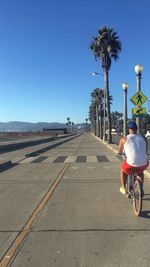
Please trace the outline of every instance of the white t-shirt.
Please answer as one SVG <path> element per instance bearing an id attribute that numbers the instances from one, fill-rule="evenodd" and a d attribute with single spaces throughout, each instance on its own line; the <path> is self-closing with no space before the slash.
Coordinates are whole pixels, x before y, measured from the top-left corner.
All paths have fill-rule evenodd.
<path id="1" fill-rule="evenodd" d="M 126 157 L 126 161 L 129 165 L 133 166 L 137 166 L 137 167 L 146 165 L 147 163 L 146 145 L 146 143 L 142 135 L 133 134 L 129 134 L 128 136 L 127 134 L 127 140 L 124 145 L 124 149 L 127 159 Z"/>

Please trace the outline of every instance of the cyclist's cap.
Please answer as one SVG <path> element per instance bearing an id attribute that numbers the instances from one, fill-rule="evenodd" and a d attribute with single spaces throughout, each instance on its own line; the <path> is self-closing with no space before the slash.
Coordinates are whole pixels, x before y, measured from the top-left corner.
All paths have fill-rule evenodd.
<path id="1" fill-rule="evenodd" d="M 136 122 L 132 121 L 129 121 L 128 124 L 128 128 L 131 129 L 137 129 L 137 126 Z"/>

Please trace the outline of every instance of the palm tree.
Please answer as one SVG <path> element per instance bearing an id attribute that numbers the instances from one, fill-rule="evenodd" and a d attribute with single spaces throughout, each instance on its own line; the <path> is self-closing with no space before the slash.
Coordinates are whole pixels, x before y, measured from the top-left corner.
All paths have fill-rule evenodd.
<path id="1" fill-rule="evenodd" d="M 70 120 L 70 119 L 71 118 L 67 117 L 67 121 L 69 124 Z"/>
<path id="2" fill-rule="evenodd" d="M 150 115 L 149 114 L 145 114 L 142 120 L 142 129 L 150 129 Z"/>
<path id="3" fill-rule="evenodd" d="M 102 135 L 103 135 L 102 131 L 103 121 L 103 90 L 98 88 L 96 88 L 96 90 L 95 88 L 91 94 L 92 98 L 92 102 L 96 103 L 95 104 L 96 110 L 96 119 L 98 128 L 97 129 L 97 136 L 101 138 L 102 140 Z"/>
<path id="4" fill-rule="evenodd" d="M 67 116 L 67 121 L 66 126 L 67 124 L 67 130 L 69 134 L 69 132 L 70 119 L 69 116 L 68 118 Z"/>
<path id="5" fill-rule="evenodd" d="M 123 118 L 123 113 L 119 113 L 118 118 L 118 123 L 119 133 L 120 135 L 123 129 L 123 121 L 122 116 Z"/>
<path id="6" fill-rule="evenodd" d="M 94 39 L 90 46 L 90 47 L 94 54 L 96 59 L 98 59 L 101 61 L 101 65 L 104 73 L 105 95 L 106 101 L 106 106 L 108 118 L 108 142 L 110 143 L 112 142 L 111 131 L 111 124 L 110 111 L 109 92 L 109 71 L 111 67 L 111 63 L 113 58 L 116 62 L 119 56 L 118 55 L 121 50 L 121 42 L 120 42 L 116 32 L 112 29 L 108 27 L 105 26 L 98 30 L 98 34 L 97 36 L 92 39 Z"/>
<path id="7" fill-rule="evenodd" d="M 96 106 L 94 102 L 93 101 L 89 108 L 89 119 L 91 123 L 90 122 L 91 126 L 91 130 L 94 134 L 95 136 L 96 134 Z"/>
<path id="8" fill-rule="evenodd" d="M 117 111 L 113 112 L 111 114 L 112 123 L 112 127 L 116 129 L 119 134 L 121 132 L 123 127 L 122 122 L 122 120 L 123 114 Z"/>
<path id="9" fill-rule="evenodd" d="M 120 112 L 116 111 L 111 113 L 112 123 L 113 129 L 114 127 L 117 131 L 119 120 L 119 113 Z"/>

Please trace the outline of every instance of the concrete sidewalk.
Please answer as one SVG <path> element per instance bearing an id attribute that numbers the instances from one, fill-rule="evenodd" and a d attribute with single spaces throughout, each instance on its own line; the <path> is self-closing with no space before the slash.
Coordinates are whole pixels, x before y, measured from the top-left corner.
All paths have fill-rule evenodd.
<path id="1" fill-rule="evenodd" d="M 118 146 L 119 145 L 112 143 L 114 144 L 109 144 L 106 142 L 105 142 L 96 136 L 95 136 L 98 140 L 104 144 L 116 154 L 117 154 Z M 147 170 L 144 171 L 145 176 L 148 178 L 150 178 L 150 163 L 147 169 Z"/>

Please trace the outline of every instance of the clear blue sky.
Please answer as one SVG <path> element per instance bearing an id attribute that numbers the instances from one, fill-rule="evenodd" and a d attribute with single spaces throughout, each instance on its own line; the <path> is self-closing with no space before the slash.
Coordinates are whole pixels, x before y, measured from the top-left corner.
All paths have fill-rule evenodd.
<path id="1" fill-rule="evenodd" d="M 142 92 L 150 99 L 150 7 L 150 0 L 128 0 L 124 1 L 116 0 L 108 0 L 106 1 L 98 0 L 6 0 L 0 2 L 0 122 L 13 121 L 44 122 L 66 122 L 66 118 L 69 117 L 73 123 L 84 122 L 88 115 L 89 106 L 91 101 L 91 92 L 98 87 L 103 88 L 103 76 L 91 76 L 92 72 L 102 72 L 99 61 L 97 63 L 89 47 L 93 36 L 97 35 L 98 29 L 105 25 L 110 27 L 117 31 L 119 37 L 122 43 L 122 50 L 118 62 L 113 62 L 110 72 L 110 93 L 113 97 L 113 104 L 110 111 L 116 111 L 123 112 L 123 97 L 122 82 L 125 81 L 129 83 L 128 96 L 128 101 L 129 115 L 133 106 L 129 99 L 136 93 L 136 81 L 134 67 L 138 62 L 144 66 L 142 78 Z M 149 107 L 146 102 L 144 106 Z"/>

